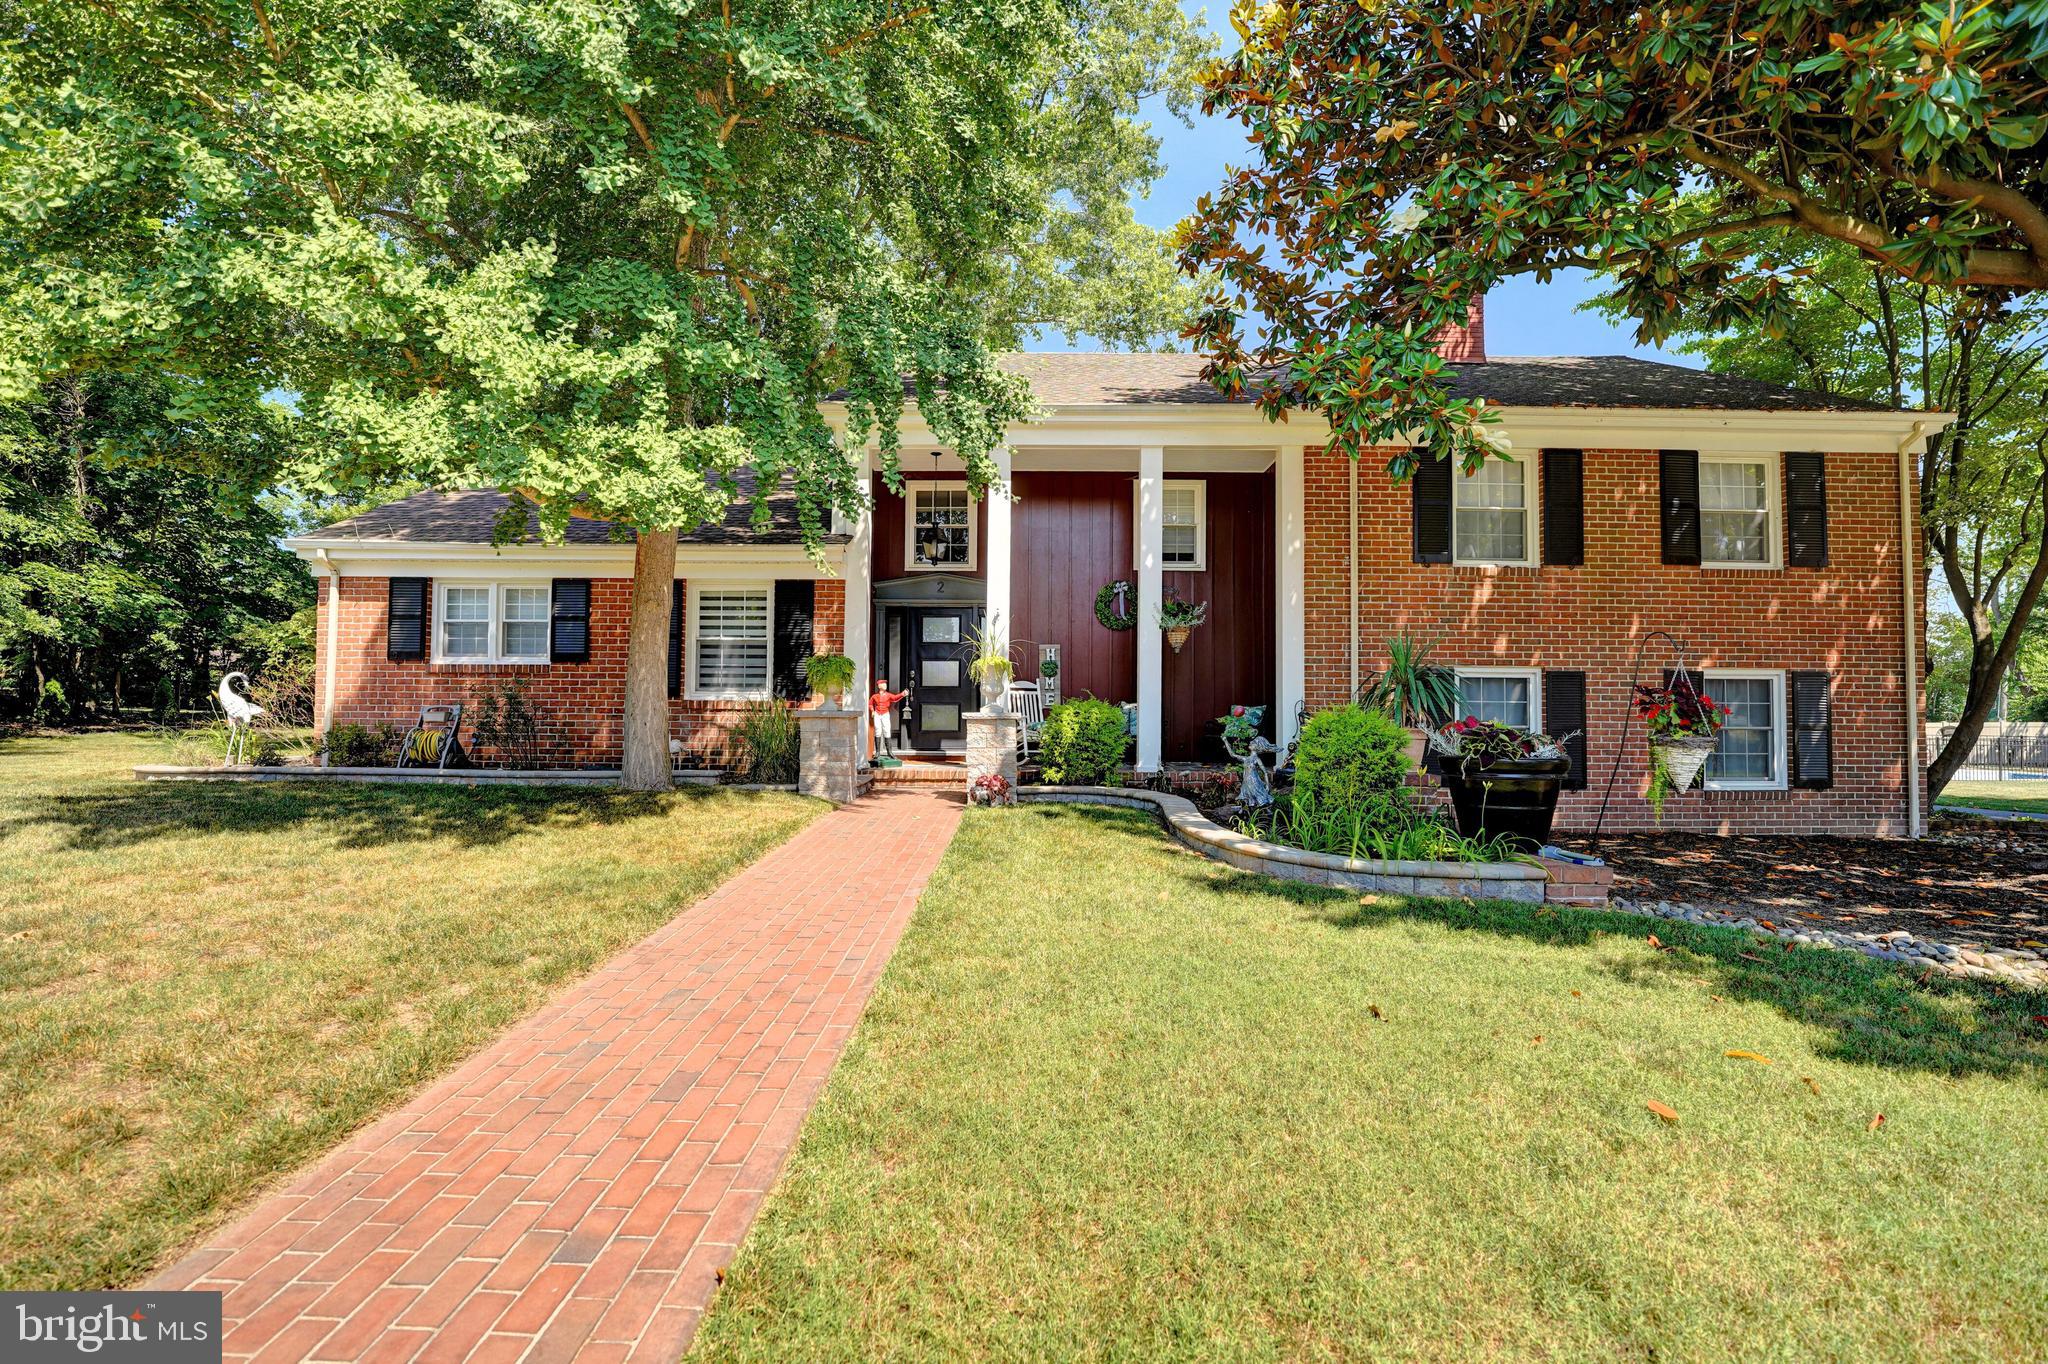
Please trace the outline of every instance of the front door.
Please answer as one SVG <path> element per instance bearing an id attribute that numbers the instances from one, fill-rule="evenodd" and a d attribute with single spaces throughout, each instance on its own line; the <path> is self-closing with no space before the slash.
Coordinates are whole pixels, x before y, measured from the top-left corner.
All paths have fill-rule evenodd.
<path id="1" fill-rule="evenodd" d="M 974 689 L 967 674 L 965 641 L 968 631 L 980 622 L 980 608 L 918 608 L 907 611 L 907 641 L 910 664 L 908 708 L 905 729 L 909 747 L 915 750 L 939 750 L 944 744 L 964 741 L 964 714 L 975 708 Z"/>

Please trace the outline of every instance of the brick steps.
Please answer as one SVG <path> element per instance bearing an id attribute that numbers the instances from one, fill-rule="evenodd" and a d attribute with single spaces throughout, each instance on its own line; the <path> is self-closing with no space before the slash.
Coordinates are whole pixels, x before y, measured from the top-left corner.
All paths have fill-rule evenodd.
<path id="1" fill-rule="evenodd" d="M 964 764 L 906 762 L 902 767 L 876 767 L 871 769 L 874 784 L 879 787 L 912 787 L 922 789 L 966 789 L 967 775 Z"/>

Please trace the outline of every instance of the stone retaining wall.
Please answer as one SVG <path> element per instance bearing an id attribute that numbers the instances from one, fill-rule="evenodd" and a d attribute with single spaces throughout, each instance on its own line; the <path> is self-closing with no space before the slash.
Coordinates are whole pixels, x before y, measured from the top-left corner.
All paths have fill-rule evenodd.
<path id="1" fill-rule="evenodd" d="M 1465 863 L 1461 862 L 1356 860 L 1294 848 L 1238 834 L 1207 819 L 1193 802 L 1179 796 L 1137 789 L 1098 787 L 1024 786 L 1016 791 L 1020 802 L 1093 804 L 1147 810 L 1158 815 L 1176 839 L 1201 854 L 1245 870 L 1284 879 L 1351 890 L 1446 898 L 1480 898 L 1538 903 L 1548 900 L 1592 907 L 1604 906 L 1611 869 L 1545 862 Z"/>

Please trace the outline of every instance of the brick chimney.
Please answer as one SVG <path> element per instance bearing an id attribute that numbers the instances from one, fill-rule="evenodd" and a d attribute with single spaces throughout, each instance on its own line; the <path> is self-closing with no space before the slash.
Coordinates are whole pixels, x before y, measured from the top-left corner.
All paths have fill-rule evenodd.
<path id="1" fill-rule="evenodd" d="M 1484 316 L 1484 296 L 1473 300 L 1464 325 L 1449 325 L 1439 330 L 1433 341 L 1441 357 L 1448 363 L 1483 363 L 1487 359 L 1485 343 Z"/>

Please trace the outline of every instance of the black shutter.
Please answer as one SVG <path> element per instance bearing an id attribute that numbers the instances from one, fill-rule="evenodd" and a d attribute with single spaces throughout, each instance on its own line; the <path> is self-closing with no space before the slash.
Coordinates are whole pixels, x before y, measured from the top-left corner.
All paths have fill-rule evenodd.
<path id="1" fill-rule="evenodd" d="M 1435 457 L 1429 450 L 1417 450 L 1417 465 L 1410 477 L 1412 504 L 1413 556 L 1415 561 L 1425 563 L 1449 563 L 1452 559 L 1452 469 L 1448 459 Z"/>
<path id="2" fill-rule="evenodd" d="M 683 632 L 686 596 L 685 584 L 681 581 L 673 583 L 673 591 L 668 643 L 667 672 L 668 696 L 672 699 L 681 697 L 684 654 Z"/>
<path id="3" fill-rule="evenodd" d="M 1791 567 L 1822 568 L 1828 565 L 1828 527 L 1826 490 L 1823 454 L 1811 452 L 1787 452 L 1784 457 L 1785 499 L 1788 543 L 1787 562 Z"/>
<path id="4" fill-rule="evenodd" d="M 591 583 L 589 579 L 555 579 L 552 584 L 551 609 L 550 662 L 587 662 L 589 658 L 589 627 Z"/>
<path id="5" fill-rule="evenodd" d="M 1564 789 L 1579 790 L 1587 788 L 1586 699 L 1586 674 L 1578 670 L 1546 670 L 1543 675 L 1541 730 L 1553 736 L 1561 738 L 1576 731 L 1575 737 L 1565 740 L 1563 745 L 1572 766 L 1563 784 Z"/>
<path id="6" fill-rule="evenodd" d="M 427 601 L 430 579 L 417 577 L 394 577 L 388 581 L 387 656 L 390 661 L 422 660 L 426 655 Z"/>
<path id="7" fill-rule="evenodd" d="M 1660 452 L 1660 490 L 1662 559 L 1665 564 L 1696 565 L 1701 564 L 1701 541 L 1699 507 L 1699 464 L 1697 451 L 1666 450 Z"/>
<path id="8" fill-rule="evenodd" d="M 775 581 L 773 594 L 772 659 L 773 689 L 776 696 L 784 700 L 803 701 L 810 694 L 804 666 L 813 653 L 813 620 L 815 608 L 815 582 L 809 579 Z"/>
<path id="9" fill-rule="evenodd" d="M 1584 564 L 1583 503 L 1583 452 L 1577 449 L 1546 449 L 1541 452 L 1543 561 L 1545 565 L 1577 566 Z"/>
<path id="10" fill-rule="evenodd" d="M 1788 678 L 1790 697 L 1790 784 L 1796 788 L 1825 790 L 1832 787 L 1832 713 L 1830 675 L 1827 671 L 1792 671 Z"/>

